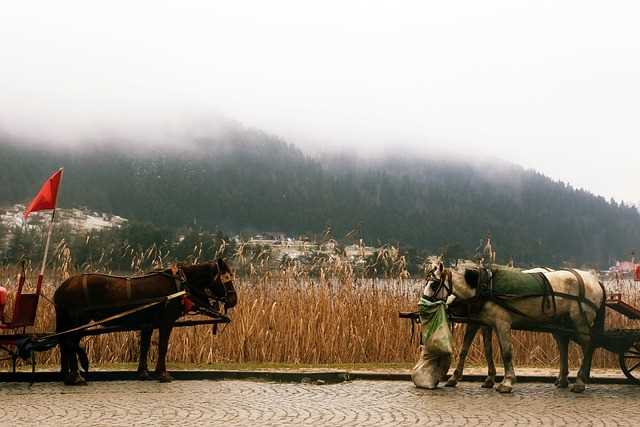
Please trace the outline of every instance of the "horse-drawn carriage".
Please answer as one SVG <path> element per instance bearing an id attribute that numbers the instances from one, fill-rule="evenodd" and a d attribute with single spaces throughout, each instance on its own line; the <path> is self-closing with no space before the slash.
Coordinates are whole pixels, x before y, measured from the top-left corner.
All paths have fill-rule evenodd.
<path id="1" fill-rule="evenodd" d="M 0 349 L 6 354 L 1 360 L 12 360 L 14 373 L 18 359 L 30 361 L 34 373 L 36 368 L 35 353 L 48 350 L 60 345 L 61 351 L 61 368 L 67 384 L 83 384 L 85 379 L 78 373 L 78 358 L 84 369 L 88 372 L 88 359 L 79 342 L 83 337 L 123 331 L 140 331 L 141 338 L 139 374 L 148 376 L 146 359 L 152 331 L 157 328 L 160 332 L 158 365 L 156 369 L 162 380 L 171 380 L 166 371 L 165 358 L 169 338 L 172 328 L 200 325 L 213 325 L 213 333 L 217 333 L 217 325 L 231 322 L 226 311 L 238 302 L 232 280 L 232 273 L 224 261 L 219 259 L 215 261 L 187 266 L 175 266 L 169 269 L 134 277 L 123 277 L 98 274 L 80 274 L 67 279 L 56 291 L 54 298 L 56 314 L 56 332 L 26 332 L 35 325 L 38 303 L 42 294 L 42 281 L 40 277 L 34 293 L 24 293 L 26 278 L 23 264 L 18 280 L 12 320 L 0 323 L 0 327 L 11 333 L 0 335 Z"/>
<path id="2" fill-rule="evenodd" d="M 125 277 L 88 273 L 73 276 L 64 281 L 56 290 L 53 301 L 56 313 L 56 332 L 27 332 L 35 323 L 55 216 L 58 191 L 63 173 L 62 167 L 46 181 L 24 212 L 25 225 L 30 213 L 45 210 L 52 210 L 44 251 L 43 259 L 35 293 L 23 293 L 26 277 L 24 262 L 19 276 L 12 321 L 6 322 L 0 318 L 0 328 L 11 332 L 0 336 L 0 347 L 7 355 L 3 360 L 12 360 L 14 373 L 19 358 L 31 361 L 32 372 L 35 372 L 35 352 L 48 350 L 59 345 L 61 353 L 61 369 L 66 384 L 82 384 L 86 382 L 78 370 L 78 361 L 88 371 L 88 358 L 79 341 L 85 336 L 127 331 L 140 331 L 140 355 L 138 372 L 142 379 L 148 378 L 147 357 L 153 331 L 159 329 L 159 354 L 156 369 L 161 381 L 171 381 L 165 362 L 168 344 L 172 328 L 177 327 L 212 324 L 214 334 L 218 324 L 230 322 L 225 312 L 237 304 L 237 295 L 232 283 L 233 275 L 226 263 L 221 259 L 210 262 L 191 265 L 176 265 L 169 269 L 135 277 Z M 0 293 L 0 305 L 3 309 L 6 302 L 6 291 Z M 201 315 L 207 318 L 178 320 L 188 315 Z"/>
<path id="3" fill-rule="evenodd" d="M 618 355 L 620 367 L 629 381 L 640 385 L 640 329 L 605 329 L 606 310 L 614 310 L 629 319 L 640 320 L 640 310 L 624 302 L 621 294 L 615 293 L 607 297 L 605 288 L 594 276 L 588 277 L 590 273 L 568 269 L 559 271 L 545 270 L 526 273 L 513 273 L 503 270 L 503 276 L 516 277 L 519 286 L 524 286 L 522 280 L 529 280 L 533 287 L 525 288 L 519 292 L 512 287 L 494 288 L 493 281 L 483 286 L 478 284 L 468 287 L 469 278 L 475 277 L 476 283 L 478 269 L 464 269 L 460 272 L 454 272 L 456 278 L 452 281 L 452 273 L 440 264 L 430 274 L 429 283 L 434 283 L 445 292 L 445 298 L 456 293 L 456 285 L 459 299 L 465 300 L 464 309 L 453 306 L 448 315 L 451 322 L 465 324 L 473 331 L 468 340 L 466 333 L 464 346 L 469 346 L 478 329 L 492 327 L 501 338 L 495 322 L 490 317 L 480 315 L 480 306 L 492 305 L 491 316 L 508 317 L 510 322 L 502 322 L 506 327 L 508 336 L 511 330 L 521 330 L 551 333 L 557 341 L 561 354 L 561 374 L 564 378 L 565 386 L 568 370 L 566 355 L 568 340 L 579 342 L 586 354 L 578 377 L 588 381 L 592 351 L 597 348 L 603 348 Z M 420 323 L 420 314 L 416 312 L 401 312 L 399 316 Z M 565 324 L 551 320 L 564 303 Z M 461 359 L 454 374 L 459 376 L 453 384 L 461 377 L 466 351 L 463 347 Z M 560 279 L 552 285 L 548 279 L 554 277 Z M 581 383 L 577 391 L 582 391 L 585 385 Z M 503 390 L 510 391 L 511 383 Z M 489 364 L 493 363 L 488 355 L 487 360 Z M 491 340 L 491 330 L 487 334 Z M 580 328 L 572 326 L 580 324 Z"/>

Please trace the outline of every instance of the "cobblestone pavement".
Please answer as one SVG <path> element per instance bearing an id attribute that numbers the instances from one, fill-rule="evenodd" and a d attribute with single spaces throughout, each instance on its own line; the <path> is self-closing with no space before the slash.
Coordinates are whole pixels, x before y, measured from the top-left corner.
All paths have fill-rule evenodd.
<path id="1" fill-rule="evenodd" d="M 576 395 L 548 384 L 518 384 L 512 395 L 500 395 L 492 390 L 481 389 L 478 383 L 460 383 L 457 388 L 431 391 L 416 389 L 411 382 L 359 381 L 325 385 L 272 383 L 244 381 L 176 381 L 170 384 L 151 382 L 95 382 L 86 387 L 71 388 L 55 383 L 41 383 L 32 385 L 17 383 L 0 384 L 0 425 L 83 425 L 133 426 L 138 425 L 154 425 L 283 426 L 318 425 L 339 426 L 466 425 L 640 425 L 640 387 L 629 385 L 591 385 L 583 395 Z"/>

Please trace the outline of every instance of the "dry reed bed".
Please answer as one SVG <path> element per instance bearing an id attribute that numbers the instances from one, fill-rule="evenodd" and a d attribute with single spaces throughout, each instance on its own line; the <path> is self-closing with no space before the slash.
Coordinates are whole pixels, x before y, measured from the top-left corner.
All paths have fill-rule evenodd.
<path id="1" fill-rule="evenodd" d="M 404 279 L 357 279 L 349 275 L 316 277 L 296 272 L 250 274 L 235 280 L 241 303 L 231 312 L 232 323 L 214 337 L 210 327 L 177 328 L 172 336 L 168 357 L 170 361 L 203 364 L 224 362 L 253 363 L 329 364 L 414 362 L 418 356 L 418 332 L 417 327 L 412 340 L 410 322 L 398 318 L 397 312 L 415 309 L 421 285 L 421 281 Z M 136 361 L 138 353 L 136 333 L 117 333 L 84 339 L 84 343 L 93 364 Z M 516 366 L 558 366 L 558 353 L 553 339 L 549 334 L 514 332 L 514 350 Z M 51 331 L 55 329 L 55 312 L 49 301 L 41 300 L 35 331 Z M 628 281 L 617 285 L 609 282 L 607 290 L 622 292 L 630 304 L 640 306 L 639 294 L 635 283 Z M 599 349 L 594 356 L 594 368 L 617 367 L 617 356 Z M 13 293 L 16 283 L 17 267 L 0 267 L 1 283 Z M 640 328 L 637 322 L 630 321 L 609 310 L 607 326 L 614 328 Z M 64 272 L 54 270 L 48 273 L 44 294 L 50 299 Z M 469 354 L 469 364 L 485 364 L 479 336 Z M 58 351 L 38 354 L 40 364 L 58 365 Z M 570 364 L 577 366 L 581 357 L 578 347 L 571 345 Z M 463 326 L 455 325 L 454 334 L 458 350 L 462 342 Z M 494 338 L 495 361 L 499 362 L 499 350 Z M 9 305 L 4 314 L 9 317 L 13 310 Z M 155 358 L 155 347 L 150 355 Z"/>

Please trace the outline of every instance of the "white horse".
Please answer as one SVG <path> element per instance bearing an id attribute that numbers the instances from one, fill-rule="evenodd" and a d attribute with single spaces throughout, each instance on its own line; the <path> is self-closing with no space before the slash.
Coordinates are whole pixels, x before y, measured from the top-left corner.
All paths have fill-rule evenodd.
<path id="1" fill-rule="evenodd" d="M 456 368 L 451 376 L 445 384 L 448 387 L 455 387 L 462 378 L 467 355 L 478 331 L 481 330 L 483 343 L 483 351 L 488 370 L 487 377 L 481 386 L 483 388 L 491 388 L 495 385 L 496 369 L 493 358 L 492 335 L 492 330 L 490 326 L 483 326 L 477 323 L 470 323 L 465 325 L 465 331 L 463 341 Z M 544 273 L 553 271 L 554 270 L 546 267 L 538 267 L 536 268 L 521 271 L 524 273 Z M 560 385 L 560 375 L 556 382 L 557 385 Z M 565 388 L 568 385 L 563 382 Z"/>
<path id="2" fill-rule="evenodd" d="M 500 346 L 505 372 L 503 380 L 496 388 L 501 393 L 511 392 L 516 379 L 512 361 L 511 329 L 536 330 L 547 328 L 553 332 L 560 350 L 560 374 L 557 384 L 561 387 L 568 386 L 568 344 L 570 339 L 578 343 L 582 348 L 583 360 L 575 382 L 570 389 L 575 392 L 583 392 L 589 379 L 594 345 L 592 338 L 593 332 L 603 327 L 605 290 L 592 273 L 574 270 L 564 270 L 543 273 L 551 286 L 551 295 L 536 295 L 511 299 L 504 299 L 482 295 L 478 285 L 477 271 L 469 270 L 447 270 L 439 260 L 432 268 L 427 286 L 439 285 L 455 296 L 457 305 L 475 305 L 474 314 L 477 321 L 495 330 Z M 550 297 L 553 301 L 553 310 L 545 309 L 545 303 Z"/>

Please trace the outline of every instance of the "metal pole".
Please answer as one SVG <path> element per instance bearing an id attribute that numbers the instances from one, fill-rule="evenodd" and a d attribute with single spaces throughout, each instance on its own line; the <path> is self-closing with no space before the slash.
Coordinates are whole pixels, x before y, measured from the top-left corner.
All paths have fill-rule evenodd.
<path id="1" fill-rule="evenodd" d="M 51 237 L 52 233 L 56 210 L 54 208 L 53 210 L 48 230 L 47 238 L 45 246 L 44 254 L 41 268 L 40 272 L 40 276 L 43 276 L 46 264 L 50 242 Z"/>
<path id="2" fill-rule="evenodd" d="M 53 227 L 53 222 L 54 224 L 56 210 L 57 200 L 57 191 L 56 194 L 56 200 L 54 200 L 54 207 L 52 213 L 51 220 L 49 225 L 43 260 L 38 280 L 38 286 L 40 286 L 42 282 L 48 254 Z M 62 181 L 64 168 L 60 168 L 61 175 L 60 177 L 60 181 L 58 185 L 58 191 Z"/>

